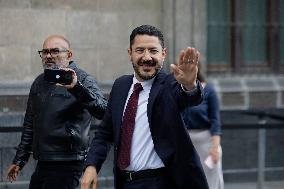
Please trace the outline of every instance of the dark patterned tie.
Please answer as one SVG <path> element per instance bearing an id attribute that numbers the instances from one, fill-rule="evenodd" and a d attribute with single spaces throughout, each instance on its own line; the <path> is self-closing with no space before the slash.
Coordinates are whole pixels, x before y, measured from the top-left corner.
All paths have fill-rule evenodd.
<path id="1" fill-rule="evenodd" d="M 123 118 L 122 125 L 121 133 L 120 144 L 118 155 L 117 165 L 120 170 L 123 170 L 129 166 L 130 162 L 130 155 L 131 143 L 135 124 L 135 120 L 137 109 L 139 94 L 143 89 L 141 83 L 136 83 L 134 86 L 133 92 L 130 97 L 126 106 Z"/>

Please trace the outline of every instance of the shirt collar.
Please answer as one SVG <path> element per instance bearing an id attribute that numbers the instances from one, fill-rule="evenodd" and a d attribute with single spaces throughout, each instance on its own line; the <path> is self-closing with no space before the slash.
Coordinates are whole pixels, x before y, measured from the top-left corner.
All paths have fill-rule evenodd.
<path id="1" fill-rule="evenodd" d="M 132 85 L 136 84 L 137 83 L 141 83 L 142 86 L 144 90 L 149 89 L 150 89 L 153 83 L 156 76 L 153 78 L 152 79 L 141 82 L 139 82 L 135 76 L 137 74 L 134 73 L 133 81 Z"/>

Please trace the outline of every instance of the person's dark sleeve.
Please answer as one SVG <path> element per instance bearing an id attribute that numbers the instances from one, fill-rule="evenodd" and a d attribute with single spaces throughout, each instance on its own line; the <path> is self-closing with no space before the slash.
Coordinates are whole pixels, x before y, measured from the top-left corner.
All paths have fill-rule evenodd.
<path id="1" fill-rule="evenodd" d="M 112 113 L 111 106 L 112 100 L 112 93 L 111 91 L 110 95 L 106 112 L 105 113 L 104 117 L 100 125 L 98 125 L 95 131 L 95 136 L 92 141 L 90 147 L 90 149 L 87 155 L 86 161 L 85 162 L 85 166 L 95 166 L 97 171 L 98 172 L 99 172 L 102 166 L 102 165 L 106 158 L 111 146 L 113 143 L 113 134 Z"/>
<path id="2" fill-rule="evenodd" d="M 173 90 L 177 92 L 175 92 L 174 97 L 175 97 L 179 107 L 181 111 L 188 107 L 199 105 L 202 102 L 203 98 L 203 89 L 199 81 L 197 79 L 196 82 L 196 88 L 192 90 L 188 91 L 184 90 L 180 84 L 178 84 L 177 89 Z"/>
<path id="3" fill-rule="evenodd" d="M 97 84 L 97 83 L 94 78 L 88 75 L 80 80 L 78 76 L 78 81 L 76 85 L 71 89 L 69 89 L 69 92 L 75 96 L 80 104 L 88 110 L 94 117 L 98 119 L 102 119 L 106 109 L 107 101 L 105 97 L 103 95 Z"/>
<path id="4" fill-rule="evenodd" d="M 26 111 L 23 125 L 23 129 L 20 143 L 18 146 L 16 154 L 13 160 L 13 164 L 15 164 L 19 166 L 22 169 L 26 163 L 27 163 L 30 156 L 32 150 L 33 134 L 33 125 L 34 115 L 32 105 L 33 95 L 32 91 L 33 87 L 33 85 L 29 94 Z"/>
<path id="5" fill-rule="evenodd" d="M 212 87 L 209 92 L 208 97 L 208 117 L 210 122 L 211 128 L 210 126 L 210 131 L 212 136 L 215 135 L 220 135 L 222 134 L 221 130 L 220 115 L 219 106 L 219 102 L 217 94 L 213 87 Z"/>

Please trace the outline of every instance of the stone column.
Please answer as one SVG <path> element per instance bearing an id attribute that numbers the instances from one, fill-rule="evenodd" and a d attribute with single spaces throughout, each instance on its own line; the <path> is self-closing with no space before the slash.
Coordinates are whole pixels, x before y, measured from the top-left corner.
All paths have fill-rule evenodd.
<path id="1" fill-rule="evenodd" d="M 175 63 L 178 57 L 180 51 L 188 46 L 196 47 L 200 51 L 202 55 L 202 61 L 206 62 L 206 57 L 205 55 L 206 51 L 207 29 L 207 21 L 206 4 L 206 0 L 164 0 L 162 8 L 162 15 L 163 19 L 162 21 L 165 38 L 166 46 L 168 49 L 168 56 L 166 62 L 167 70 L 170 63 Z"/>

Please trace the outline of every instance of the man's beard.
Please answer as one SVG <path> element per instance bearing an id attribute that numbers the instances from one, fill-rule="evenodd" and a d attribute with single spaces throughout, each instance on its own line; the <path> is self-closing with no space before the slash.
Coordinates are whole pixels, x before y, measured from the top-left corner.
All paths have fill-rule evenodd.
<path id="1" fill-rule="evenodd" d="M 47 60 L 42 60 L 42 64 L 44 69 L 58 69 L 67 67 L 62 63 L 59 63 L 51 59 L 45 59 Z"/>
<path id="2" fill-rule="evenodd" d="M 137 65 L 133 63 L 132 64 L 135 72 L 141 79 L 145 80 L 149 80 L 155 77 L 161 69 L 161 66 L 157 66 L 158 64 L 158 62 L 154 60 L 150 61 L 141 61 L 141 60 L 137 62 Z M 153 69 L 155 69 L 154 73 L 151 75 L 143 75 L 139 70 L 139 66 L 144 66 L 142 65 L 147 65 L 152 67 L 156 67 Z"/>
<path id="3" fill-rule="evenodd" d="M 44 69 L 55 69 L 57 67 L 55 62 L 47 61 L 42 61 L 42 65 Z"/>

